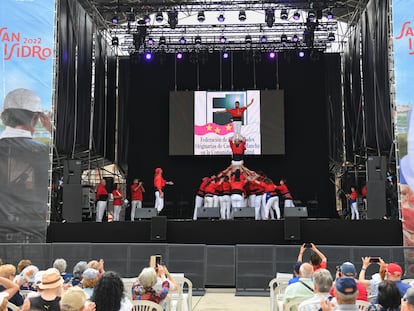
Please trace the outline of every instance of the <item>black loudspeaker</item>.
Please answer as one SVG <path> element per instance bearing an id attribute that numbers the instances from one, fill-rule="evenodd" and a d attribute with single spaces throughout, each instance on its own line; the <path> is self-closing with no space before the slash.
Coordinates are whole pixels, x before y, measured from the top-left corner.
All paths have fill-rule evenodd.
<path id="1" fill-rule="evenodd" d="M 64 184 L 80 184 L 81 182 L 81 172 L 82 174 L 81 163 L 83 163 L 79 160 L 75 160 L 71 159 L 72 160 L 64 160 L 63 163 L 63 173 L 64 181 L 63 179 Z"/>
<path id="2" fill-rule="evenodd" d="M 366 185 L 367 191 L 367 219 L 382 219 L 386 214 L 386 199 L 385 180 L 379 180 L 375 181 L 368 180 Z"/>
<path id="3" fill-rule="evenodd" d="M 82 186 L 79 182 L 79 184 L 63 184 L 63 199 L 62 218 L 67 222 L 82 222 Z"/>
<path id="4" fill-rule="evenodd" d="M 167 217 L 165 216 L 156 216 L 151 219 L 151 235 L 150 239 L 153 241 L 164 241 L 166 240 L 167 230 Z"/>
<path id="5" fill-rule="evenodd" d="M 367 181 L 385 180 L 386 178 L 387 167 L 386 158 L 385 156 L 369 156 L 367 159 Z"/>
<path id="6" fill-rule="evenodd" d="M 284 236 L 285 240 L 289 240 L 293 241 L 300 240 L 301 238 L 300 222 L 300 218 L 298 217 L 285 217 L 284 224 Z"/>

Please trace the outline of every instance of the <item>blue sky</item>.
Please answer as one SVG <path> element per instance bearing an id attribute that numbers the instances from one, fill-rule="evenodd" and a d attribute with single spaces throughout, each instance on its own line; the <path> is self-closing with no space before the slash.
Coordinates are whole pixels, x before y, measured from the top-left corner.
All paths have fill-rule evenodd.
<path id="1" fill-rule="evenodd" d="M 413 89 L 414 77 L 414 55 L 409 55 L 410 50 L 409 49 L 408 37 L 405 37 L 399 40 L 394 40 L 401 32 L 404 22 L 410 22 L 410 26 L 414 31 L 414 5 L 413 0 L 393 0 L 393 12 L 394 52 L 395 71 L 396 81 L 396 104 L 401 105 L 414 104 L 414 93 Z M 412 38 L 414 48 L 414 36 Z M 414 49 L 410 51 L 414 53 Z"/>

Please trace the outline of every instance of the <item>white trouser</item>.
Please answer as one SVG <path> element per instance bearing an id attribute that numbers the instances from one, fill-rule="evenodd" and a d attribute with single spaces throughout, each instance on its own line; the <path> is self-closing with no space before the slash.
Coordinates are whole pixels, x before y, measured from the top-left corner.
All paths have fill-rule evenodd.
<path id="1" fill-rule="evenodd" d="M 219 206 L 219 197 L 218 195 L 214 195 L 213 198 L 213 205 L 212 207 L 218 208 Z"/>
<path id="2" fill-rule="evenodd" d="M 254 194 L 250 194 L 248 197 L 248 207 L 253 208 L 255 208 L 255 203 L 256 195 Z"/>
<path id="3" fill-rule="evenodd" d="M 231 208 L 230 195 L 223 195 L 219 197 L 220 201 L 220 211 L 221 219 L 230 219 Z"/>
<path id="4" fill-rule="evenodd" d="M 209 208 L 215 207 L 214 206 L 214 197 L 211 195 L 206 195 L 204 198 L 204 207 Z"/>
<path id="5" fill-rule="evenodd" d="M 357 202 L 353 202 L 352 204 L 351 202 L 351 217 L 352 221 L 354 219 L 359 220 L 359 213 L 357 205 Z"/>
<path id="6" fill-rule="evenodd" d="M 136 208 L 142 208 L 142 201 L 138 200 L 133 200 L 131 203 L 131 212 L 130 217 L 131 221 L 134 221 L 135 217 Z"/>
<path id="7" fill-rule="evenodd" d="M 261 220 L 262 218 L 262 207 L 261 209 L 262 203 L 262 195 L 260 194 L 256 195 L 255 196 L 255 201 L 254 205 L 255 211 L 255 220 Z"/>
<path id="8" fill-rule="evenodd" d="M 164 207 L 164 197 L 161 197 L 159 191 L 155 191 L 155 207 L 159 214 L 161 212 Z"/>
<path id="9" fill-rule="evenodd" d="M 240 194 L 232 194 L 231 197 L 231 206 L 234 208 L 238 208 L 242 207 L 243 201 L 243 196 Z"/>
<path id="10" fill-rule="evenodd" d="M 114 206 L 114 210 L 113 221 L 119 221 L 120 219 L 119 220 L 121 209 L 122 206 L 118 205 L 114 205 L 113 208 Z"/>
<path id="11" fill-rule="evenodd" d="M 107 206 L 107 202 L 105 201 L 97 201 L 96 208 L 96 222 L 102 222 L 103 217 Z"/>
<path id="12" fill-rule="evenodd" d="M 236 138 L 240 140 L 241 140 L 241 133 L 242 121 L 233 121 L 234 135 L 235 140 Z"/>
<path id="13" fill-rule="evenodd" d="M 267 202 L 266 204 L 266 208 L 265 208 L 267 212 L 270 212 L 272 208 L 273 209 L 275 210 L 277 219 L 280 219 L 280 211 L 279 202 L 279 198 L 276 194 L 276 196 L 270 197 Z M 271 219 L 274 219 L 274 217 L 275 216 L 271 215 Z"/>
<path id="14" fill-rule="evenodd" d="M 197 220 L 198 207 L 199 208 L 201 208 L 203 206 L 204 198 L 198 195 L 196 195 L 195 200 L 195 204 L 193 216 L 193 220 Z"/>
<path id="15" fill-rule="evenodd" d="M 270 214 L 270 218 L 273 219 L 274 219 L 274 216 L 273 209 L 269 208 L 270 209 L 266 209 L 267 201 L 266 202 L 267 194 L 265 193 L 261 196 L 262 200 L 262 219 L 265 220 L 269 219 L 269 212 Z"/>
<path id="16" fill-rule="evenodd" d="M 285 199 L 284 205 L 285 209 L 287 207 L 295 207 L 295 206 L 292 199 Z"/>

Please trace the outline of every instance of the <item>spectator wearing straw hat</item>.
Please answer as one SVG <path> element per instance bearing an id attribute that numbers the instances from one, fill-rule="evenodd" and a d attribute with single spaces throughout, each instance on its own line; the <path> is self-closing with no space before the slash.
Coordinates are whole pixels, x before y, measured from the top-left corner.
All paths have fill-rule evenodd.
<path id="1" fill-rule="evenodd" d="M 63 294 L 60 304 L 61 311 L 92 311 L 96 310 L 96 306 L 94 302 L 88 301 L 89 297 L 80 287 L 77 286 L 70 288 Z"/>

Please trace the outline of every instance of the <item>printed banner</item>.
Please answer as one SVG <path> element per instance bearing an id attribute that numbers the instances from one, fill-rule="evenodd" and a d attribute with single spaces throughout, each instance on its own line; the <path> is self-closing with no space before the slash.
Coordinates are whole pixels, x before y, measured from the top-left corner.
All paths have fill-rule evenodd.
<path id="1" fill-rule="evenodd" d="M 404 244 L 406 246 L 414 246 L 414 143 L 414 114 L 412 110 L 412 105 L 414 102 L 414 92 L 412 91 L 414 78 L 414 43 L 414 14 L 411 0 L 393 0 L 393 36 L 396 85 L 396 104 L 397 110 L 396 133 L 398 141 L 400 162 L 400 186 Z M 405 251 L 405 266 L 407 275 L 412 275 L 414 272 L 414 252 Z"/>
<path id="2" fill-rule="evenodd" d="M 53 81 L 55 9 L 55 0 L 1 0 L 0 5 L 0 49 L 1 57 L 0 106 L 1 110 L 0 137 L 0 242 L 26 243 L 46 241 L 47 197 L 49 161 L 49 147 L 51 135 L 51 120 Z"/>

